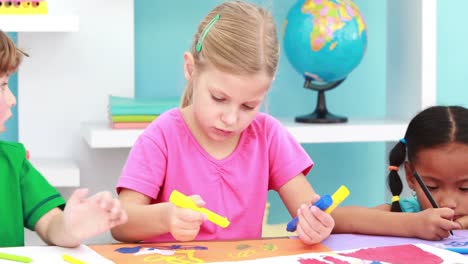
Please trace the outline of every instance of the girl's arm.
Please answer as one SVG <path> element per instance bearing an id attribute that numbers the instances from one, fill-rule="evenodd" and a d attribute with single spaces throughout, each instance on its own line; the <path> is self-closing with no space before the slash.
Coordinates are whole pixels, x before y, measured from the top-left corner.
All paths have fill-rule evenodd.
<path id="1" fill-rule="evenodd" d="M 384 235 L 409 237 L 414 236 L 414 231 L 410 223 L 415 221 L 416 213 L 400 213 L 390 212 L 390 205 L 386 204 L 382 204 L 374 208 L 351 206 L 337 207 L 332 213 L 332 215 L 335 220 L 335 228 L 333 229 L 333 233 L 353 233 L 375 235 Z"/>
<path id="2" fill-rule="evenodd" d="M 127 222 L 127 216 L 121 208 L 118 200 L 113 198 L 109 192 L 102 192 L 88 198 L 86 198 L 88 191 L 87 189 L 77 189 L 68 200 L 64 212 L 57 208 L 52 209 L 41 217 L 35 225 L 35 230 L 42 240 L 51 245 L 55 245 L 65 247 L 75 247 L 80 245 L 84 240 L 106 231 L 117 225 Z"/>
<path id="3" fill-rule="evenodd" d="M 304 175 L 301 173 L 295 177 L 290 180 L 281 187 L 278 192 L 282 200 L 289 212 L 292 217 L 296 217 L 298 210 L 302 204 L 310 204 L 313 199 L 318 196 Z"/>
<path id="4" fill-rule="evenodd" d="M 315 244 L 320 242 L 329 236 L 333 228 L 334 224 L 333 218 L 328 214 L 315 207 L 309 208 L 310 205 L 319 199 L 319 197 L 315 192 L 305 176 L 301 173 L 282 186 L 279 190 L 280 197 L 281 197 L 292 217 L 298 217 L 299 221 L 297 227 L 297 233 L 302 242 L 306 244 Z"/>
<path id="5" fill-rule="evenodd" d="M 170 232 L 174 238 L 180 241 L 186 241 L 193 240 L 199 232 L 200 226 L 207 216 L 203 214 L 189 209 L 179 208 L 171 203 L 167 202 L 151 204 L 151 198 L 145 195 L 135 191 L 127 189 L 122 189 L 119 196 L 122 206 L 128 214 L 128 223 L 116 227 L 111 230 L 113 237 L 117 240 L 124 242 L 137 242 Z M 204 202 L 197 196 L 190 197 L 200 206 L 204 206 Z"/>
<path id="6" fill-rule="evenodd" d="M 416 237 L 424 239 L 439 240 L 449 236 L 449 230 L 454 229 L 460 226 L 450 220 L 454 213 L 452 209 L 446 208 L 430 208 L 420 212 L 416 213 L 390 212 L 390 205 L 385 204 L 372 208 L 353 206 L 338 207 L 331 213 L 336 223 L 332 233 L 352 233 L 374 235 L 409 237 Z"/>
<path id="7" fill-rule="evenodd" d="M 461 217 L 456 220 L 457 223 L 460 224 L 461 229 L 468 229 L 468 215 Z"/>

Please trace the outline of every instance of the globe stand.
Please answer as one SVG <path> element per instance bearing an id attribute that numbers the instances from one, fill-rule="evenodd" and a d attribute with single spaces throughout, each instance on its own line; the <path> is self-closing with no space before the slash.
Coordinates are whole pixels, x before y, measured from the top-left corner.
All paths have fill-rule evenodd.
<path id="1" fill-rule="evenodd" d="M 306 123 L 340 123 L 347 122 L 347 117 L 339 116 L 333 114 L 327 111 L 325 96 L 325 91 L 330 90 L 336 87 L 342 83 L 346 78 L 330 83 L 324 84 L 320 84 L 312 83 L 313 79 L 307 76 L 305 76 L 304 88 L 314 90 L 318 92 L 317 103 L 315 111 L 307 115 L 299 116 L 295 117 L 295 122 Z"/>

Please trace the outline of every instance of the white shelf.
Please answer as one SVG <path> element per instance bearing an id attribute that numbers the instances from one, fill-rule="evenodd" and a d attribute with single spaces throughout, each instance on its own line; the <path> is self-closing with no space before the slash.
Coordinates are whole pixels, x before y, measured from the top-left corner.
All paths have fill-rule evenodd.
<path id="1" fill-rule="evenodd" d="M 408 122 L 407 121 L 403 121 L 380 119 L 368 120 L 350 119 L 347 123 L 329 124 L 311 124 L 297 123 L 293 121 L 289 121 L 281 120 L 283 124 L 296 139 L 301 143 L 334 143 L 357 142 L 376 142 L 397 141 L 404 136 Z"/>
<path id="2" fill-rule="evenodd" d="M 81 134 L 91 148 L 127 148 L 132 147 L 137 138 L 143 131 L 142 129 L 111 129 L 106 122 L 89 122 L 87 123 L 83 123 L 81 127 Z"/>
<path id="3" fill-rule="evenodd" d="M 333 143 L 356 142 L 375 142 L 396 141 L 403 137 L 408 123 L 407 121 L 384 120 L 385 119 L 375 120 L 351 120 L 349 122 L 340 124 L 309 124 L 297 123 L 290 121 L 281 120 L 285 126 L 300 143 Z M 134 143 L 143 130 L 141 129 L 111 129 L 107 123 L 102 122 L 82 123 L 81 134 L 91 148 L 127 148 L 132 147 Z"/>
<path id="4" fill-rule="evenodd" d="M 80 172 L 78 166 L 74 162 L 69 160 L 55 159 L 39 159 L 32 158 L 30 161 L 33 165 L 49 182 L 52 186 L 59 187 L 76 187 L 80 186 Z"/>
<path id="5" fill-rule="evenodd" d="M 42 15 L 0 15 L 0 29 L 6 32 L 79 32 L 79 20 L 77 16 L 64 16 Z"/>

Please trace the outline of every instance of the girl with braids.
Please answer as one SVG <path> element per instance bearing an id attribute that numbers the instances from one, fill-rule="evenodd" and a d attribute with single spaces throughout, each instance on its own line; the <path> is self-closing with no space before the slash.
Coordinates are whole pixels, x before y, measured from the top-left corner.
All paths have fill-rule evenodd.
<path id="1" fill-rule="evenodd" d="M 468 229 L 468 109 L 458 106 L 433 106 L 421 112 L 413 118 L 409 124 L 404 138 L 399 141 L 390 152 L 388 182 L 392 196 L 392 204 L 384 204 L 374 208 L 350 207 L 337 208 L 332 214 L 336 222 L 334 233 L 359 233 L 363 234 L 414 237 L 431 240 L 438 240 L 448 237 L 451 229 Z M 403 185 L 398 171 L 400 167 L 404 167 L 406 181 L 415 196 L 407 199 L 400 198 Z M 415 177 L 415 174 L 419 174 L 439 207 L 434 209 Z"/>
<path id="2" fill-rule="evenodd" d="M 175 241 L 226 239 L 257 239 L 261 237 L 263 216 L 269 189 L 277 191 L 292 216 L 299 216 L 298 237 L 306 244 L 317 243 L 328 237 L 334 225 L 332 217 L 314 206 L 311 210 L 306 206 L 319 199 L 305 177 L 314 164 L 300 145 L 276 119 L 258 111 L 274 78 L 278 64 L 279 48 L 275 21 L 269 12 L 250 3 L 238 1 L 228 1 L 217 6 L 207 15 L 198 28 L 190 52 L 184 53 L 184 72 L 187 84 L 180 108 L 169 110 L 157 118 L 141 135 L 130 152 L 117 186 L 120 199 L 129 216 L 128 223 L 112 230 L 116 239 L 127 242 L 146 241 Z M 173 189 L 190 196 L 197 204 L 228 218 L 231 224 L 224 229 L 205 220 L 205 215 L 193 210 L 180 208 L 167 201 Z"/>

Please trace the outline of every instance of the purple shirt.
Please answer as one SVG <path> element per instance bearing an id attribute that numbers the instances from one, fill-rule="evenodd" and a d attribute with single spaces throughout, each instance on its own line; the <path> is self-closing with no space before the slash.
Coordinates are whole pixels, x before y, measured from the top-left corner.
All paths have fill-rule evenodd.
<path id="1" fill-rule="evenodd" d="M 227 157 L 219 161 L 208 154 L 195 139 L 185 122 L 179 109 L 172 109 L 159 116 L 142 134 L 137 140 L 130 152 L 117 186 L 117 192 L 124 188 L 136 191 L 152 198 L 152 203 L 167 202 L 172 191 L 177 190 L 186 195 L 199 194 L 206 203 L 206 208 L 226 218 L 232 223 L 224 229 L 208 221 L 203 223 L 195 240 L 242 239 L 257 239 L 261 237 L 263 216 L 267 199 L 268 189 L 278 191 L 281 186 L 300 173 L 306 175 L 313 166 L 313 162 L 305 151 L 282 125 L 275 118 L 259 112 L 252 122 L 242 133 L 237 148 Z M 175 241 L 170 233 L 147 239 L 148 242 Z"/>

